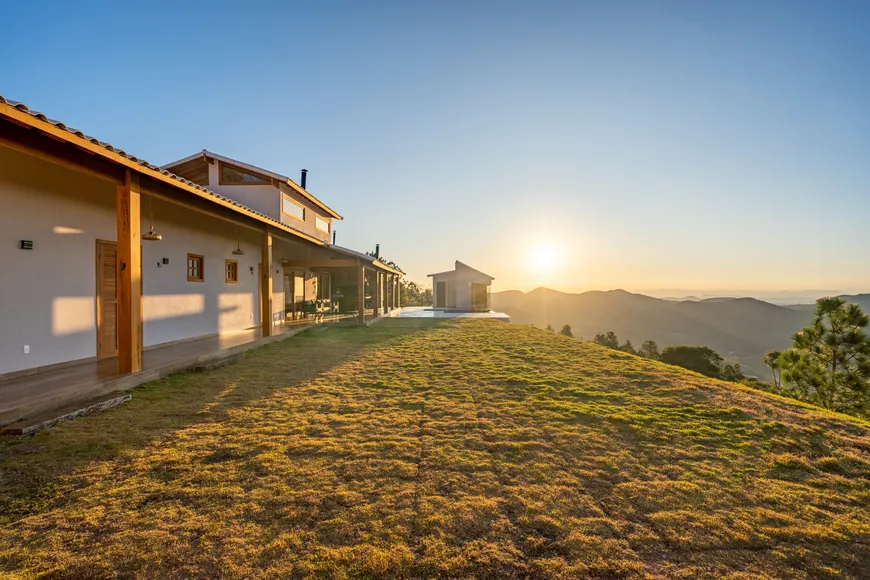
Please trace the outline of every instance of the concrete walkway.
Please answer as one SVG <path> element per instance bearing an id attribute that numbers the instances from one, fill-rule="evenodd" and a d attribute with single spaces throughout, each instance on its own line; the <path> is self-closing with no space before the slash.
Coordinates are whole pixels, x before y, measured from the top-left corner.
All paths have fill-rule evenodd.
<path id="1" fill-rule="evenodd" d="M 313 326 L 309 320 L 276 325 L 273 336 L 262 338 L 260 328 L 251 329 L 151 348 L 143 352 L 143 371 L 124 375 L 118 373 L 116 358 L 81 363 L 0 381 L 0 426 L 41 415 L 79 403 L 90 401 L 116 391 L 127 390 L 143 383 L 161 378 L 181 370 L 208 365 L 270 342 L 282 339 Z"/>

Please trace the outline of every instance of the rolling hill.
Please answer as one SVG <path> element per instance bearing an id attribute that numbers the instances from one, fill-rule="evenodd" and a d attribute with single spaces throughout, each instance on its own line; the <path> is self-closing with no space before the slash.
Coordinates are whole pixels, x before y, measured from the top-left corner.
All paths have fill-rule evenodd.
<path id="1" fill-rule="evenodd" d="M 811 321 L 814 305 L 780 306 L 752 298 L 712 298 L 701 300 L 672 301 L 619 290 L 586 292 L 581 294 L 568 294 L 540 287 L 532 292 L 507 291 L 492 294 L 492 309 L 510 314 L 513 323 L 543 326 L 550 325 L 557 329 L 568 323 L 576 336 L 590 340 L 598 333 L 614 331 L 622 343 L 628 338 L 637 348 L 647 338 L 656 341 L 660 349 L 670 345 L 690 345 L 709 346 L 731 361 L 740 363 L 745 373 L 766 379 L 770 371 L 759 362 L 767 351 L 784 349 L 790 346 L 792 334 Z M 857 303 L 870 313 L 870 293 L 843 297 Z"/>
<path id="2" fill-rule="evenodd" d="M 870 424 L 771 395 L 526 326 L 478 320 L 436 322 L 390 318 L 371 327 L 331 328 L 304 333 L 250 352 L 246 360 L 208 372 L 178 374 L 135 389 L 129 405 L 58 426 L 29 439 L 0 442 L 0 576 L 18 578 L 718 578 L 865 578 L 870 565 Z"/>

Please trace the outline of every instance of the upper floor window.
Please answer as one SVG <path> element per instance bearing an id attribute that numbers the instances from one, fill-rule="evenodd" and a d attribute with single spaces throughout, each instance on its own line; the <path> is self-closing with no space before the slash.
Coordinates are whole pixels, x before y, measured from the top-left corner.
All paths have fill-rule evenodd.
<path id="1" fill-rule="evenodd" d="M 330 222 L 318 215 L 316 215 L 315 219 L 316 227 L 317 229 L 327 233 L 329 233 Z"/>
<path id="2" fill-rule="evenodd" d="M 225 163 L 220 163 L 220 168 L 219 181 L 220 185 L 270 185 L 272 179 Z"/>
<path id="3" fill-rule="evenodd" d="M 296 202 L 286 195 L 283 196 L 282 209 L 283 213 L 301 221 L 305 221 L 305 210 L 303 206 Z"/>

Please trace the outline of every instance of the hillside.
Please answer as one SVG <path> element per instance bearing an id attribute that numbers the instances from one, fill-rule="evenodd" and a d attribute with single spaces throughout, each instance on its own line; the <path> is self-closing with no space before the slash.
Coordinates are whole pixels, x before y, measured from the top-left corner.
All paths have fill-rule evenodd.
<path id="1" fill-rule="evenodd" d="M 779 306 L 751 298 L 718 298 L 677 301 L 662 299 L 616 290 L 604 292 L 595 291 L 578 294 L 570 294 L 542 288 L 527 293 L 510 291 L 492 294 L 492 309 L 510 314 L 513 323 L 543 326 L 550 325 L 557 329 L 569 323 L 574 334 L 590 340 L 598 333 L 614 331 L 623 343 L 627 338 L 637 347 L 647 338 L 656 341 L 660 348 L 671 345 L 692 345 L 709 346 L 731 361 L 740 363 L 745 373 L 767 379 L 770 371 L 759 361 L 769 350 L 782 350 L 790 346 L 792 334 L 808 324 L 813 315 L 814 305 Z M 843 297 L 857 303 L 870 313 L 870 294 Z"/>
<path id="2" fill-rule="evenodd" d="M 389 319 L 370 328 L 340 328 L 305 333 L 254 351 L 242 362 L 207 373 L 180 374 L 136 389 L 128 406 L 63 425 L 33 438 L 0 444 L 0 569 L 22 576 L 184 578 L 364 577 L 561 578 L 723 577 L 860 578 L 870 567 L 870 425 L 531 327 L 473 320 L 436 323 Z"/>

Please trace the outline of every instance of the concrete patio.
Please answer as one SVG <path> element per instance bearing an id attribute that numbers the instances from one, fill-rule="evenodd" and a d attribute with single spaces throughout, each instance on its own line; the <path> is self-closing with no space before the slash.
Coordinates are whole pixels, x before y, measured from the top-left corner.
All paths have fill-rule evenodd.
<path id="1" fill-rule="evenodd" d="M 237 356 L 246 351 L 277 340 L 281 340 L 306 329 L 326 323 L 355 322 L 355 317 L 335 316 L 316 323 L 312 320 L 293 321 L 275 325 L 272 336 L 262 338 L 260 328 L 255 328 L 146 349 L 143 353 L 143 371 L 130 374 L 118 373 L 116 357 L 98 361 L 87 361 L 58 368 L 4 379 L 0 377 L 0 427 L 19 422 L 39 421 L 106 397 L 111 393 L 130 389 L 146 382 L 159 379 L 178 371 L 214 364 Z"/>

